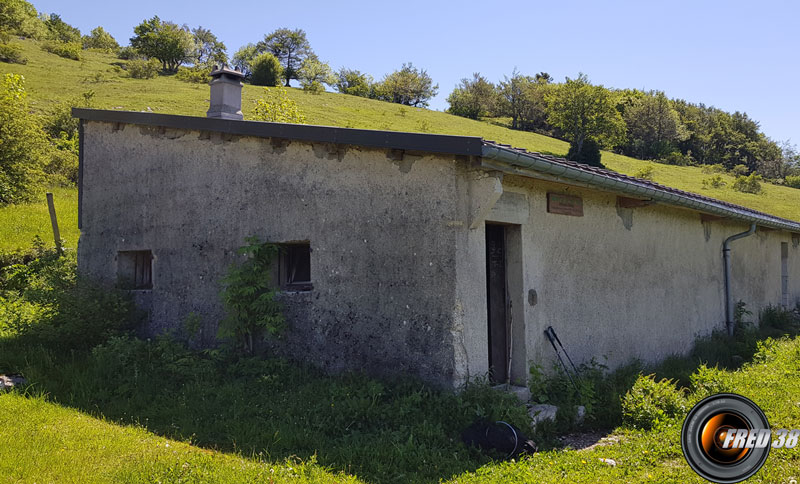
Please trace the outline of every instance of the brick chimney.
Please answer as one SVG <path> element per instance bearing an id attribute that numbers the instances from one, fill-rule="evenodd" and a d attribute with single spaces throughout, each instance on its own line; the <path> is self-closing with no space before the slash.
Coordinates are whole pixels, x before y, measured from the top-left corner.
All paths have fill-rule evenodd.
<path id="1" fill-rule="evenodd" d="M 223 66 L 220 68 L 215 65 L 210 75 L 212 79 L 210 82 L 210 107 L 207 113 L 207 117 L 236 120 L 243 120 L 243 115 L 241 109 L 241 93 L 243 85 L 240 80 L 245 76 L 240 72 Z"/>

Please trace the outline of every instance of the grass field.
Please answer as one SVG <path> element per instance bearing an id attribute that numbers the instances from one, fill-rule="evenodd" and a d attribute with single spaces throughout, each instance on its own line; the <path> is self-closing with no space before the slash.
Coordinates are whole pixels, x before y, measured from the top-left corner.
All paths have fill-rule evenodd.
<path id="1" fill-rule="evenodd" d="M 29 483 L 170 483 L 193 483 L 206 482 L 238 484 L 250 482 L 343 483 L 361 481 L 340 473 L 330 472 L 312 462 L 303 462 L 297 459 L 276 463 L 211 451 L 154 435 L 140 427 L 116 425 L 58 405 L 39 397 L 28 397 L 13 393 L 0 396 L 0 482 Z"/>
<path id="2" fill-rule="evenodd" d="M 553 483 L 703 483 L 685 463 L 679 444 L 681 418 L 667 419 L 650 432 L 621 427 L 610 433 L 610 443 L 589 450 L 551 449 L 513 461 L 488 461 L 462 447 L 451 419 L 463 420 L 462 408 L 451 412 L 442 397 L 430 393 L 431 403 L 412 398 L 415 393 L 392 385 L 374 387 L 372 398 L 364 390 L 377 384 L 361 378 L 309 378 L 294 389 L 282 383 L 284 369 L 272 362 L 247 364 L 248 374 L 221 382 L 216 371 L 177 385 L 173 380 L 177 371 L 189 373 L 198 360 L 163 359 L 166 366 L 153 373 L 142 365 L 139 383 L 133 383 L 129 376 L 114 376 L 100 382 L 86 379 L 103 368 L 78 356 L 62 359 L 45 350 L 29 348 L 27 370 L 35 391 L 47 391 L 46 397 L 14 393 L 0 396 L 0 482 L 138 483 L 357 482 L 391 483 Z M 740 370 L 720 372 L 717 384 L 723 390 L 733 389 L 763 407 L 773 428 L 800 428 L 800 377 L 800 339 L 767 340 L 755 357 Z M 749 483 L 787 483 L 800 477 L 800 450 L 773 449 L 763 469 Z M 126 408 L 131 413 L 107 421 L 97 416 Z M 600 459 L 613 459 L 617 465 L 611 467 Z M 0 348 L 9 349 L 8 342 L 0 338 Z M 269 395 L 264 404 L 258 405 L 259 396 Z M 0 357 L 0 372 L 9 359 Z M 290 417 L 282 425 L 275 416 Z M 287 458 L 285 447 L 297 449 Z M 36 374 L 48 368 L 53 375 Z"/>
<path id="3" fill-rule="evenodd" d="M 0 206 L 0 252 L 17 250 L 31 247 L 34 237 L 39 236 L 47 246 L 54 246 L 53 233 L 45 193 L 41 192 L 36 201 L 28 204 Z M 79 235 L 77 224 L 77 188 L 54 188 L 48 190 L 53 193 L 60 234 L 67 247 L 76 247 Z"/>
<path id="4" fill-rule="evenodd" d="M 94 91 L 96 104 L 100 108 L 140 111 L 150 109 L 156 112 L 204 116 L 208 106 L 209 86 L 178 81 L 169 75 L 150 80 L 127 79 L 117 66 L 122 62 L 111 55 L 84 51 L 84 61 L 72 61 L 41 51 L 35 41 L 16 41 L 21 44 L 28 59 L 27 65 L 0 63 L 1 71 L 23 74 L 30 91 L 33 109 L 44 113 L 56 103 L 68 100 L 88 90 Z M 444 113 L 334 93 L 310 94 L 298 89 L 289 89 L 289 96 L 297 102 L 310 124 L 326 125 L 370 129 L 422 132 L 475 136 L 541 152 L 564 156 L 569 146 L 565 142 L 537 134 L 512 130 L 495 124 L 458 117 Z M 727 187 L 703 190 L 702 179 L 710 177 L 697 167 L 679 167 L 655 164 L 611 153 L 603 153 L 603 162 L 611 169 L 631 175 L 648 165 L 654 165 L 654 181 L 677 188 L 713 197 L 791 219 L 800 220 L 800 190 L 781 186 L 764 184 L 764 193 L 756 195 L 733 191 L 733 178 L 723 174 Z M 249 118 L 255 101 L 263 92 L 264 88 L 246 85 L 243 94 L 243 112 Z"/>

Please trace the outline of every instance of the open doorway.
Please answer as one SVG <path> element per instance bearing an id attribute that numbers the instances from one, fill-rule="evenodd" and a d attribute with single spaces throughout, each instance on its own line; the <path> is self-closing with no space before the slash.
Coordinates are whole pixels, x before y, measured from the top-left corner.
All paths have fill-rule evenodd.
<path id="1" fill-rule="evenodd" d="M 487 290 L 489 375 L 491 383 L 504 383 L 508 381 L 510 343 L 509 338 L 507 311 L 508 303 L 506 269 L 506 233 L 505 226 L 486 223 L 486 268 Z"/>
<path id="2" fill-rule="evenodd" d="M 514 385 L 526 385 L 528 374 L 524 317 L 522 238 L 521 225 L 486 223 L 486 265 L 488 356 L 490 382 L 495 384 L 510 383 Z"/>

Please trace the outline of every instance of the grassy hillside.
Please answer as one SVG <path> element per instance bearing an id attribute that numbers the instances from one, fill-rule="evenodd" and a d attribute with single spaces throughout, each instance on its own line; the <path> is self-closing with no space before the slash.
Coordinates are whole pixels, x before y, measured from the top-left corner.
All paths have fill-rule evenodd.
<path id="1" fill-rule="evenodd" d="M 119 66 L 123 62 L 108 54 L 84 52 L 84 61 L 72 61 L 42 51 L 35 41 L 16 41 L 22 45 L 28 61 L 27 65 L 0 63 L 2 71 L 24 74 L 36 111 L 44 112 L 56 102 L 67 100 L 88 90 L 94 91 L 96 103 L 101 108 L 140 111 L 150 109 L 156 112 L 203 116 L 208 107 L 208 85 L 181 82 L 168 75 L 151 80 L 127 79 Z M 477 136 L 537 151 L 563 156 L 568 150 L 568 143 L 541 135 L 512 130 L 497 125 L 467 119 L 439 112 L 333 93 L 315 95 L 291 88 L 288 95 L 298 103 L 310 124 L 329 125 L 346 127 Z M 653 164 L 655 182 L 717 198 L 788 218 L 800 220 L 800 190 L 764 183 L 764 193 L 757 195 L 743 193 L 732 190 L 732 177 L 723 176 L 728 186 L 718 189 L 703 190 L 702 179 L 710 177 L 697 167 L 677 167 Z M 611 153 L 603 153 L 603 162 L 612 169 L 631 176 L 650 163 Z M 254 100 L 262 94 L 264 88 L 249 85 L 244 88 L 243 110 L 247 118 L 251 114 Z"/>

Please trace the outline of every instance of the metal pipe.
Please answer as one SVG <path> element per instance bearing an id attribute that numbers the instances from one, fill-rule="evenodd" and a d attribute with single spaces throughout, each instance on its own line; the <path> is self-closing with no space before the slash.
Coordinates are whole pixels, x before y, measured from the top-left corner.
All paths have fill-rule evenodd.
<path id="1" fill-rule="evenodd" d="M 731 236 L 725 239 L 722 250 L 724 262 L 724 281 L 725 307 L 726 327 L 729 336 L 733 336 L 734 330 L 734 304 L 731 296 L 730 285 L 731 264 L 730 259 L 730 243 L 736 240 L 752 235 L 756 230 L 756 224 L 752 223 L 749 230 Z"/>

